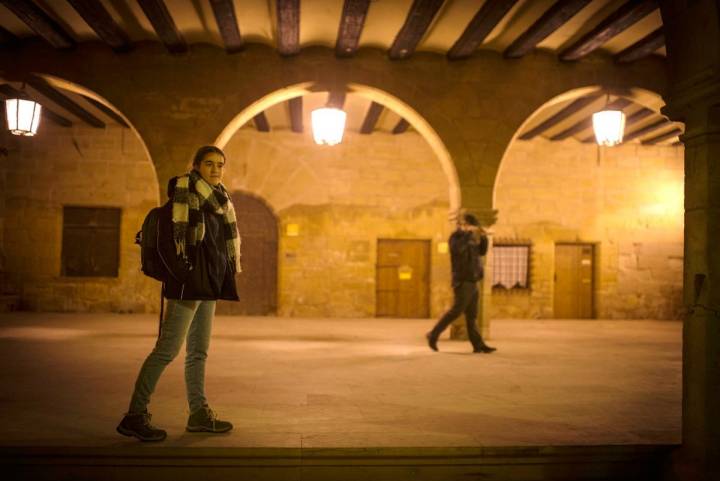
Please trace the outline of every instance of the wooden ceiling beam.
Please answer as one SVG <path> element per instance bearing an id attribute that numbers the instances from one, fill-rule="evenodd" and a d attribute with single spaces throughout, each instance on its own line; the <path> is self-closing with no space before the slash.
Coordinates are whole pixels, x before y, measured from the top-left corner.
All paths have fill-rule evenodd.
<path id="1" fill-rule="evenodd" d="M 664 133 L 641 142 L 644 145 L 653 145 L 668 139 L 679 136 L 683 131 L 679 128 L 676 128 Z"/>
<path id="2" fill-rule="evenodd" d="M 177 54 L 186 52 L 188 48 L 184 38 L 172 18 L 163 0 L 137 0 L 140 6 L 153 27 L 156 33 L 168 51 L 173 54 Z"/>
<path id="3" fill-rule="evenodd" d="M 347 92 L 343 89 L 335 89 L 328 92 L 327 105 L 329 107 L 336 108 L 342 110 L 344 106 L 346 99 Z"/>
<path id="4" fill-rule="evenodd" d="M 65 30 L 52 18 L 44 11 L 31 1 L 25 0 L 0 0 L 0 3 L 13 13 L 37 34 L 43 38 L 54 47 L 60 49 L 75 47 L 75 42 Z"/>
<path id="5" fill-rule="evenodd" d="M 242 50 L 244 46 L 240 32 L 236 15 L 234 4 L 233 0 L 210 0 L 210 2 L 225 48 L 228 53 L 234 53 Z"/>
<path id="6" fill-rule="evenodd" d="M 521 140 L 529 140 L 531 139 L 578 112 L 603 96 L 601 93 L 597 93 L 584 97 L 578 98 L 561 110 L 532 129 L 519 136 Z"/>
<path id="7" fill-rule="evenodd" d="M 409 126 L 409 122 L 403 118 L 401 118 L 401 119 L 396 125 L 393 129 L 392 132 L 394 134 L 400 134 L 406 132 Z"/>
<path id="8" fill-rule="evenodd" d="M 336 57 L 349 57 L 355 54 L 359 45 L 359 40 L 363 29 L 369 7 L 370 0 L 345 0 L 341 17 L 335 48 Z"/>
<path id="9" fill-rule="evenodd" d="M 259 112 L 256 116 L 252 117 L 257 130 L 260 132 L 270 132 L 270 126 L 266 116 L 264 112 Z"/>
<path id="10" fill-rule="evenodd" d="M 477 48 L 517 2 L 517 0 L 488 0 L 481 7 L 467 26 L 462 34 L 447 53 L 447 57 L 452 60 L 466 58 L 473 54 Z"/>
<path id="11" fill-rule="evenodd" d="M 633 125 L 643 119 L 655 113 L 653 110 L 643 107 L 638 111 L 634 113 L 626 118 L 626 127 Z"/>
<path id="12" fill-rule="evenodd" d="M 114 121 L 125 128 L 129 128 L 129 126 L 125 120 L 113 110 L 101 103 L 90 97 L 84 96 L 83 97 L 96 108 L 112 119 Z"/>
<path id="13" fill-rule="evenodd" d="M 650 55 L 665 45 L 665 37 L 663 28 L 660 27 L 637 42 L 615 55 L 615 60 L 620 63 L 628 63 Z"/>
<path id="14" fill-rule="evenodd" d="M 664 118 L 653 123 L 635 131 L 625 135 L 623 142 L 627 142 L 643 136 L 658 129 L 668 126 L 672 125 L 672 122 L 669 120 Z"/>
<path id="15" fill-rule="evenodd" d="M 284 56 L 296 55 L 300 51 L 299 40 L 300 16 L 300 0 L 277 0 L 277 48 L 279 53 Z"/>
<path id="16" fill-rule="evenodd" d="M 45 80 L 38 77 L 29 77 L 27 84 L 54 103 L 60 107 L 71 113 L 93 127 L 98 128 L 105 128 L 105 123 L 77 104 L 72 100 L 48 84 Z"/>
<path id="17" fill-rule="evenodd" d="M 83 19 L 96 33 L 104 42 L 117 52 L 124 52 L 131 50 L 131 43 L 129 38 L 125 31 L 118 25 L 106 9 L 101 2 L 93 0 L 67 0 Z"/>
<path id="18" fill-rule="evenodd" d="M 15 35 L 11 32 L 4 28 L 5 27 L 0 26 L 0 47 L 11 47 L 20 44 L 20 39 Z"/>
<path id="19" fill-rule="evenodd" d="M 535 22 L 508 47 L 503 54 L 505 58 L 519 58 L 531 51 L 542 41 L 562 26 L 588 4 L 592 0 L 559 0 L 554 4 Z"/>
<path id="20" fill-rule="evenodd" d="M 364 119 L 360 132 L 362 134 L 371 134 L 373 131 L 378 120 L 384 109 L 383 105 L 376 102 L 372 101 Z"/>
<path id="21" fill-rule="evenodd" d="M 593 123 L 592 116 L 590 116 L 559 133 L 551 137 L 550 140 L 555 141 L 563 140 L 592 127 Z M 603 110 L 622 110 L 633 103 L 629 100 L 624 98 L 618 98 L 606 106 Z"/>
<path id="22" fill-rule="evenodd" d="M 566 61 L 577 60 L 587 55 L 658 8 L 657 0 L 630 0 L 609 16 L 589 32 L 583 36 L 569 47 L 560 53 L 560 59 Z"/>
<path id="23" fill-rule="evenodd" d="M 403 26 L 394 41 L 389 51 L 389 58 L 393 60 L 398 60 L 407 58 L 413 54 L 417 46 L 423 37 L 443 3 L 444 0 L 414 0 Z"/>
<path id="24" fill-rule="evenodd" d="M 42 108 L 41 113 L 42 117 L 62 127 L 71 127 L 74 123 L 65 117 L 53 111 L 45 105 L 41 104 Z M 10 85 L 6 84 L 2 84 L 0 87 L 0 93 L 5 99 L 10 98 L 22 98 L 29 99 L 30 97 L 23 92 L 19 91 Z"/>
<path id="25" fill-rule="evenodd" d="M 292 131 L 298 133 L 303 133 L 304 129 L 303 122 L 303 98 L 300 96 L 289 99 L 288 103 L 290 116 L 291 128 Z"/>

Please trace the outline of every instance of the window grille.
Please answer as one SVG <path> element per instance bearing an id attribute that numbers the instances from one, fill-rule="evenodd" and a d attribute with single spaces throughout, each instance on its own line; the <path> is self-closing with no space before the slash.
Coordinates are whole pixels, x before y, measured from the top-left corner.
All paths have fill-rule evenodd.
<path id="1" fill-rule="evenodd" d="M 504 244 L 495 244 L 493 247 L 492 257 L 493 261 L 492 282 L 493 289 L 529 289 L 530 285 L 529 281 L 530 245 Z"/>
<path id="2" fill-rule="evenodd" d="M 66 206 L 63 211 L 62 264 L 62 275 L 70 277 L 118 277 L 119 265 L 119 246 L 121 210 L 117 208 L 104 208 L 70 207 Z"/>

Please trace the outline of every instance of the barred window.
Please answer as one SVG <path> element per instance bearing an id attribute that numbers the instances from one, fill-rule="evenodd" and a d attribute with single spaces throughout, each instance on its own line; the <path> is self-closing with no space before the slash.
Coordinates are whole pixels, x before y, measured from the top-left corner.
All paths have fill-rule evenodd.
<path id="1" fill-rule="evenodd" d="M 62 275 L 72 277 L 118 277 L 119 265 L 119 243 L 121 210 L 117 208 L 102 208 L 72 207 L 66 206 L 63 211 L 62 264 Z"/>
<path id="2" fill-rule="evenodd" d="M 493 261 L 492 282 L 493 289 L 530 289 L 529 280 L 530 244 L 495 244 L 493 247 L 492 257 Z"/>

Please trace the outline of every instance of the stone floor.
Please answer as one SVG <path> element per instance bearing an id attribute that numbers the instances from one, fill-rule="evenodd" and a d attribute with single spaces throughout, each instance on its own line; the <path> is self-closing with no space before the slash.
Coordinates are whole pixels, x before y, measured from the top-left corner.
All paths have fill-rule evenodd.
<path id="1" fill-rule="evenodd" d="M 185 405 L 182 354 L 164 373 L 152 402 L 153 422 L 169 431 L 166 447 L 419 447 L 632 444 L 671 444 L 681 442 L 681 323 L 661 321 L 536 321 L 503 320 L 492 323 L 492 344 L 499 349 L 494 355 L 471 354 L 468 342 L 441 340 L 439 354 L 428 350 L 423 337 L 432 320 L 361 319 L 216 318 L 208 366 L 206 391 L 214 409 L 237 426 L 231 434 L 215 436 L 184 433 Z M 151 315 L 0 313 L 0 422 L 1 446 L 70 446 L 120 447 L 140 444 L 115 433 L 114 428 L 126 407 L 138 368 L 156 340 L 157 318 Z"/>

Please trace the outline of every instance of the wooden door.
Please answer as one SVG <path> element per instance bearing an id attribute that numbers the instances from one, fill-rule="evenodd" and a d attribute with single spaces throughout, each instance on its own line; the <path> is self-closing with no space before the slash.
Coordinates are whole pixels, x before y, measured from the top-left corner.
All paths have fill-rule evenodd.
<path id="1" fill-rule="evenodd" d="M 407 240 L 379 239 L 377 247 L 376 284 L 376 316 L 381 317 L 412 318 L 428 318 L 429 312 L 430 240 Z"/>
<path id="2" fill-rule="evenodd" d="M 592 244 L 557 244 L 555 248 L 555 275 L 554 298 L 554 318 L 588 319 L 593 317 L 593 277 L 594 249 Z"/>
<path id="3" fill-rule="evenodd" d="M 252 315 L 273 315 L 277 309 L 278 223 L 273 213 L 261 199 L 242 193 L 233 193 L 232 198 L 235 207 L 238 226 L 241 238 L 241 259 L 243 272 L 236 275 L 236 281 L 240 302 L 221 301 L 218 306 L 218 313 L 225 314 Z"/>

